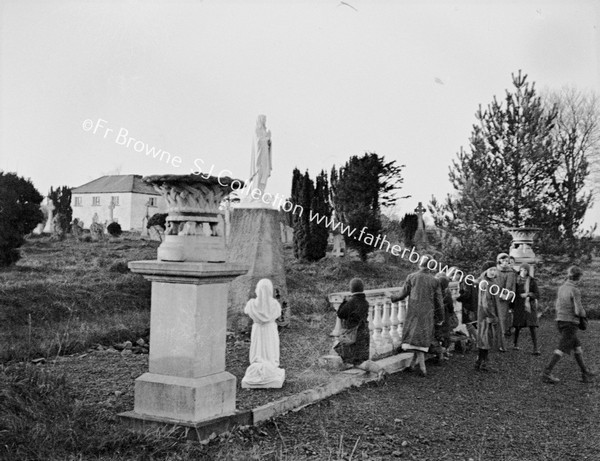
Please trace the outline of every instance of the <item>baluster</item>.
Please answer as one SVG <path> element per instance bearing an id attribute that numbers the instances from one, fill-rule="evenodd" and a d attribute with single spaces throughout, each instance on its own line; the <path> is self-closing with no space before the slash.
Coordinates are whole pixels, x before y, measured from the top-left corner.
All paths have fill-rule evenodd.
<path id="1" fill-rule="evenodd" d="M 398 332 L 400 336 L 400 340 L 401 340 L 403 333 L 404 324 L 406 316 L 406 313 L 408 298 L 405 298 L 405 299 L 399 302 L 398 317 L 399 324 L 398 327 Z"/>
<path id="2" fill-rule="evenodd" d="M 390 310 L 391 312 L 391 302 L 388 300 L 384 300 L 383 305 L 382 328 L 382 339 L 384 346 L 388 346 L 392 347 L 392 339 L 390 331 L 391 325 Z"/>
<path id="3" fill-rule="evenodd" d="M 394 303 L 391 303 L 391 310 L 390 319 L 391 325 L 390 332 L 392 343 L 394 349 L 398 347 L 401 338 L 398 330 L 399 326 L 398 311 L 398 302 Z"/>
<path id="4" fill-rule="evenodd" d="M 375 343 L 373 337 L 374 328 L 373 324 L 374 312 L 374 307 L 371 301 L 369 299 L 368 317 L 368 321 L 369 337 L 370 338 L 369 343 L 369 357 L 375 356 Z"/>
<path id="5" fill-rule="evenodd" d="M 383 343 L 382 338 L 382 326 L 383 328 L 382 319 L 382 311 L 383 306 L 381 303 L 377 302 L 374 307 L 373 328 L 374 328 L 373 333 L 373 340 L 375 344 L 376 349 L 380 349 Z"/>

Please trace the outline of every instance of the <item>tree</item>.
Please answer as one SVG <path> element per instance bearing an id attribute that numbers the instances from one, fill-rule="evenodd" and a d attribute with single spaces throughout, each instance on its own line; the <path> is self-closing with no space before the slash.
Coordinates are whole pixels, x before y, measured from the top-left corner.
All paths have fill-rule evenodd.
<path id="1" fill-rule="evenodd" d="M 553 148 L 553 131 L 557 113 L 554 107 L 546 108 L 532 85 L 527 82 L 527 75 L 517 74 L 512 76 L 514 90 L 507 91 L 502 104 L 495 98 L 484 111 L 480 106 L 476 114 L 477 122 L 473 127 L 468 150 L 461 148 L 450 168 L 449 177 L 456 194 L 447 197 L 445 203 L 432 202 L 429 207 L 437 226 L 450 233 L 450 239 L 454 248 L 461 248 L 463 252 L 470 248 L 479 249 L 475 256 L 480 258 L 499 243 L 507 241 L 506 227 L 514 227 L 547 225 L 549 211 L 552 207 L 553 199 L 551 195 L 553 175 L 561 163 Z"/>
<path id="2" fill-rule="evenodd" d="M 574 240 L 592 199 L 592 191 L 586 192 L 586 184 L 592 168 L 600 159 L 600 104 L 596 95 L 592 93 L 585 93 L 574 88 L 564 88 L 559 91 L 552 91 L 544 94 L 544 102 L 547 108 L 557 107 L 558 112 L 552 133 L 554 153 L 558 156 L 559 165 L 552 177 L 552 188 L 550 194 L 553 203 L 548 211 L 549 218 L 557 228 L 561 237 L 570 241 Z"/>
<path id="3" fill-rule="evenodd" d="M 383 156 L 379 156 L 375 153 L 365 153 L 362 157 L 352 156 L 345 165 L 337 170 L 333 167 L 330 178 L 330 182 L 332 203 L 338 219 L 344 224 L 359 231 L 366 227 L 365 238 L 359 239 L 354 236 L 345 235 L 346 244 L 358 251 L 362 260 L 366 260 L 367 255 L 376 248 L 372 245 L 376 235 L 380 233 L 382 227 L 380 213 L 382 207 L 392 207 L 398 199 L 396 193 L 401 187 L 403 180 L 401 174 L 403 166 L 396 165 L 396 161 L 386 162 Z"/>
<path id="4" fill-rule="evenodd" d="M 326 171 L 321 171 L 319 175 L 316 177 L 314 191 L 313 191 L 310 210 L 314 216 L 318 214 L 319 218 L 325 216 L 327 220 L 331 217 L 332 210 L 329 200 L 329 189 Z M 312 261 L 316 261 L 325 257 L 330 229 L 322 221 L 312 220 L 309 226 L 309 238 L 308 259 Z"/>
<path id="5" fill-rule="evenodd" d="M 415 234 L 418 228 L 418 224 L 419 218 L 415 213 L 406 213 L 400 222 L 400 226 L 402 230 L 403 239 L 405 246 L 413 246 Z"/>
<path id="6" fill-rule="evenodd" d="M 71 196 L 72 198 L 71 189 L 67 186 L 61 186 L 54 190 L 51 186 L 48 196 L 52 201 L 55 207 L 54 212 L 55 215 L 60 214 L 64 215 L 68 223 L 71 223 L 72 219 L 73 211 L 71 207 Z M 66 230 L 64 231 L 68 230 L 68 225 Z"/>
<path id="7" fill-rule="evenodd" d="M 292 201 L 295 210 L 297 204 L 303 212 L 294 214 L 294 235 L 293 240 L 294 256 L 298 259 L 309 259 L 310 231 L 310 226 L 309 213 L 314 189 L 314 185 L 307 171 L 303 176 L 296 167 L 293 172 L 292 195 Z"/>
<path id="8" fill-rule="evenodd" d="M 0 172 L 0 266 L 7 266 L 12 264 L 20 258 L 18 249 L 25 241 L 24 237 L 32 231 L 43 219 L 43 214 L 40 208 L 42 197 L 29 180 L 18 176 L 14 173 L 8 173 Z"/>

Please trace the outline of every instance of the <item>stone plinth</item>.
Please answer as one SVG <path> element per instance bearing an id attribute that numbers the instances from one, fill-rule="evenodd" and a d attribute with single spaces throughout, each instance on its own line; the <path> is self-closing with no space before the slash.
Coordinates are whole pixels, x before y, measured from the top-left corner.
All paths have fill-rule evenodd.
<path id="1" fill-rule="evenodd" d="M 135 261 L 128 264 L 132 272 L 139 273 L 152 282 L 149 371 L 137 379 L 135 385 L 135 400 L 133 414 L 191 422 L 197 422 L 233 413 L 235 409 L 236 378 L 225 371 L 227 283 L 236 277 L 246 272 L 247 268 L 237 264 L 192 262 Z"/>
<path id="2" fill-rule="evenodd" d="M 249 298 L 255 297 L 255 287 L 260 279 L 267 278 L 271 280 L 275 289 L 279 291 L 281 302 L 287 299 L 287 288 L 285 276 L 283 245 L 281 239 L 281 230 L 278 210 L 273 209 L 261 208 L 233 208 L 231 216 L 231 231 L 227 259 L 249 267 L 248 272 L 231 283 L 229 288 L 228 311 L 228 324 L 232 329 L 245 328 L 248 324 L 248 317 L 242 312 Z"/>

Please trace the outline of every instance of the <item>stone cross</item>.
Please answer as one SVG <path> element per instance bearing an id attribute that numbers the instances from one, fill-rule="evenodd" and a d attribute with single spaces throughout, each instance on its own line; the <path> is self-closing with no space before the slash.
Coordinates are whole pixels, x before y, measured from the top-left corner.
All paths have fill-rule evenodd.
<path id="1" fill-rule="evenodd" d="M 418 216 L 418 229 L 423 229 L 423 215 L 426 211 L 427 210 L 423 207 L 422 202 L 418 202 L 418 206 L 417 207 L 414 211 Z"/>

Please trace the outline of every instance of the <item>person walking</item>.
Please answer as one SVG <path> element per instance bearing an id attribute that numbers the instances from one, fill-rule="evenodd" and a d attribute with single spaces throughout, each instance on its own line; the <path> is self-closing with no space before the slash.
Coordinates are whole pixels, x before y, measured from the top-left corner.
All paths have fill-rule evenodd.
<path id="1" fill-rule="evenodd" d="M 413 361 L 408 370 L 414 369 L 418 364 L 421 377 L 426 377 L 425 355 L 434 341 L 434 327 L 442 325 L 444 318 L 444 311 L 440 281 L 436 278 L 427 266 L 428 262 L 433 259 L 430 255 L 423 255 L 420 259 L 419 270 L 408 275 L 405 282 L 401 293 L 397 296 L 390 296 L 392 302 L 397 302 L 409 297 L 405 321 L 402 331 L 401 349 L 414 352 Z"/>
<path id="2" fill-rule="evenodd" d="M 558 290 L 556 302 L 556 316 L 557 326 L 560 336 L 558 347 L 554 352 L 542 375 L 542 380 L 547 383 L 554 384 L 561 380 L 552 374 L 553 369 L 563 356 L 573 351 L 575 359 L 582 373 L 582 382 L 587 383 L 593 382 L 595 374 L 591 372 L 584 362 L 583 357 L 583 352 L 580 341 L 577 335 L 581 318 L 586 318 L 586 313 L 581 302 L 581 294 L 578 284 L 583 275 L 582 270 L 577 266 L 571 266 L 567 272 L 568 279 Z"/>
<path id="3" fill-rule="evenodd" d="M 513 345 L 513 350 L 520 350 L 518 345 L 519 335 L 522 328 L 529 328 L 533 347 L 532 355 L 540 355 L 537 339 L 537 329 L 539 326 L 537 302 L 540 296 L 537 282 L 531 274 L 531 267 L 526 262 L 520 266 L 519 273 L 516 282 L 516 298 L 512 305 L 514 334 Z"/>
<path id="4" fill-rule="evenodd" d="M 342 340 L 335 345 L 334 349 L 342 359 L 344 363 L 350 367 L 354 366 L 360 369 L 377 374 L 378 381 L 382 381 L 387 374 L 383 368 L 373 361 L 369 360 L 370 344 L 370 335 L 368 327 L 368 315 L 369 305 L 366 299 L 363 281 L 359 278 L 353 278 L 350 282 L 351 297 L 343 302 L 338 308 L 337 315 L 341 320 L 343 331 L 351 332 L 352 341 Z"/>
<path id="5" fill-rule="evenodd" d="M 480 291 L 478 299 L 477 328 L 477 336 L 478 358 L 475 364 L 475 369 L 479 371 L 484 371 L 495 372 L 496 370 L 489 366 L 489 352 L 493 345 L 499 320 L 498 315 L 498 297 L 491 294 L 489 288 L 496 280 L 497 271 L 496 264 L 492 261 L 487 261 L 482 267 L 482 273 L 477 285 Z"/>
<path id="6" fill-rule="evenodd" d="M 509 264 L 509 255 L 505 253 L 500 253 L 497 257 L 497 275 L 495 283 L 500 287 L 501 291 L 498 300 L 498 325 L 497 344 L 499 352 L 506 352 L 507 348 L 506 343 L 506 338 L 511 336 L 510 330 L 512 326 L 511 313 L 511 304 L 514 300 L 515 294 L 516 274 Z"/>

